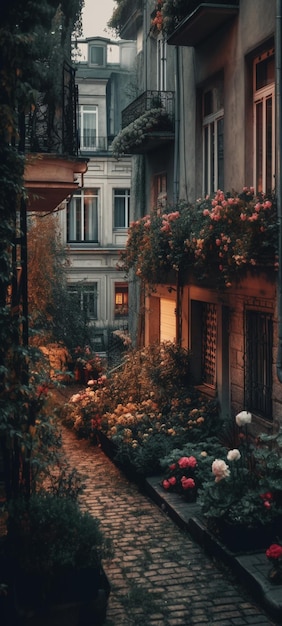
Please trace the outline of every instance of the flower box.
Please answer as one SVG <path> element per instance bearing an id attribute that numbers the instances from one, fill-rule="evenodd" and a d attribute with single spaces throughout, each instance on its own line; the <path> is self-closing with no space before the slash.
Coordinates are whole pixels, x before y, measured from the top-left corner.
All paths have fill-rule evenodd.
<path id="1" fill-rule="evenodd" d="M 277 534 L 277 524 L 271 523 L 264 525 L 263 524 L 252 527 L 248 527 L 243 524 L 232 524 L 224 520 L 208 520 L 208 528 L 216 537 L 223 544 L 233 553 L 244 553 L 260 551 L 265 549 L 274 541 Z"/>
<path id="2" fill-rule="evenodd" d="M 98 436 L 101 447 L 104 453 L 113 461 L 114 461 L 118 450 L 116 444 L 101 431 L 99 431 Z"/>
<path id="3" fill-rule="evenodd" d="M 11 604 L 13 615 L 20 616 L 20 622 L 22 626 L 48 626 L 88 626 L 89 624 L 102 625 L 106 618 L 107 605 L 110 592 L 110 585 L 102 567 L 77 570 L 69 569 L 47 580 L 45 576 L 33 575 L 18 571 L 15 575 L 12 582 L 13 594 Z"/>

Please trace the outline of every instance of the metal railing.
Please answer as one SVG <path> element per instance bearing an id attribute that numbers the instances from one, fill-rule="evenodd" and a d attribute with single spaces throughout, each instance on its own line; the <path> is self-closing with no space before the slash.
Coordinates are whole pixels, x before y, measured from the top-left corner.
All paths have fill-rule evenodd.
<path id="1" fill-rule="evenodd" d="M 174 91 L 160 91 L 148 90 L 143 93 L 126 107 L 122 112 L 122 128 L 124 128 L 137 119 L 146 112 L 156 108 L 161 108 L 165 111 L 172 122 L 174 122 Z"/>
<path id="2" fill-rule="evenodd" d="M 61 87 L 56 95 L 56 100 L 51 93 L 43 91 L 39 93 L 34 106 L 27 115 L 20 116 L 19 123 L 19 135 L 21 138 L 19 148 L 21 151 L 30 152 L 54 153 L 72 156 L 77 156 L 78 152 L 78 142 L 76 116 L 76 109 L 78 98 L 77 88 L 75 84 L 75 70 L 66 61 L 63 66 Z"/>

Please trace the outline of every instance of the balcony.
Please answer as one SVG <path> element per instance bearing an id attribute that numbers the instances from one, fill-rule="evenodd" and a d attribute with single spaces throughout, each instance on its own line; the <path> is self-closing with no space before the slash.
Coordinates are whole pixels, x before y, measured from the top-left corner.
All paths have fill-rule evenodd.
<path id="1" fill-rule="evenodd" d="M 114 155 L 118 157 L 121 154 L 138 154 L 148 152 L 156 149 L 165 144 L 174 140 L 174 92 L 152 91 L 147 91 L 142 94 L 122 111 L 122 129 L 119 134 L 114 140 L 112 144 L 112 148 Z"/>
<path id="2" fill-rule="evenodd" d="M 20 140 L 18 146 L 19 151 L 25 153 L 26 159 L 24 178 L 27 195 L 27 210 L 32 211 L 39 211 L 48 212 L 53 210 L 78 188 L 80 177 L 87 170 L 87 158 L 78 158 L 78 143 L 76 119 L 77 90 L 75 84 L 75 71 L 68 63 L 64 63 L 61 86 L 54 94 L 43 90 L 39 93 L 35 105 L 28 115 L 21 115 L 19 121 L 19 134 Z"/>
<path id="3" fill-rule="evenodd" d="M 124 128 L 136 120 L 146 112 L 153 109 L 162 108 L 166 113 L 174 128 L 174 92 L 170 91 L 146 91 L 126 107 L 122 112 L 122 128 Z"/>
<path id="4" fill-rule="evenodd" d="M 110 150 L 110 146 L 112 139 L 104 136 L 94 137 L 88 135 L 84 133 L 83 137 L 81 139 L 79 149 L 79 154 L 84 155 L 91 156 L 97 154 L 106 153 Z"/>
<path id="5" fill-rule="evenodd" d="M 209 0 L 202 2 L 198 0 L 188 0 L 187 5 L 187 14 L 177 26 L 168 38 L 168 44 L 180 46 L 188 46 L 195 47 L 203 42 L 221 27 L 238 14 L 239 10 L 239 0 L 224 0 L 216 2 Z"/>

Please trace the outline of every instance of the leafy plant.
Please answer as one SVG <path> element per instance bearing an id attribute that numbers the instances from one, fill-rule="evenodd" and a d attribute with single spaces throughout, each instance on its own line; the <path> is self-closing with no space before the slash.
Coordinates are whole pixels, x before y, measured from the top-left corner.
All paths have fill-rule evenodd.
<path id="1" fill-rule="evenodd" d="M 150 214 L 131 224 L 125 249 L 121 254 L 119 267 L 127 273 L 132 269 L 149 285 L 155 285 L 173 270 L 178 275 L 180 282 L 184 281 L 188 270 L 200 281 L 209 281 L 222 289 L 230 287 L 233 282 L 240 279 L 247 270 L 268 266 L 277 269 L 278 235 L 277 209 L 275 196 L 267 197 L 263 195 L 255 196 L 253 188 L 245 188 L 241 194 L 231 194 L 218 191 L 214 196 L 199 200 L 195 203 L 189 205 L 181 203 L 175 207 L 152 210 Z"/>
<path id="2" fill-rule="evenodd" d="M 62 497 L 46 492 L 32 495 L 28 502 L 23 498 L 12 500 L 9 505 L 7 549 L 12 562 L 24 572 L 53 575 L 70 567 L 80 569 L 99 565 L 102 558 L 107 557 L 112 554 L 110 541 L 105 539 L 100 527 L 100 522 L 89 513 L 81 511 L 78 502 L 68 497 Z"/>
<path id="3" fill-rule="evenodd" d="M 282 491 L 281 487 L 282 473 L 282 460 L 280 451 L 275 451 L 264 444 L 262 437 L 254 441 L 248 431 L 248 421 L 242 421 L 241 417 L 249 419 L 251 415 L 245 411 L 236 416 L 240 445 L 236 448 L 226 451 L 225 457 L 215 458 L 211 466 L 211 478 L 204 483 L 201 493 L 201 501 L 203 514 L 209 520 L 213 521 L 218 520 L 227 522 L 232 525 L 242 525 L 246 527 L 255 527 L 259 525 L 265 526 L 271 522 L 281 520 L 282 512 Z"/>
<path id="4" fill-rule="evenodd" d="M 113 155 L 117 158 L 124 154 L 131 154 L 132 148 L 142 144 L 146 134 L 154 130 L 166 130 L 171 129 L 171 122 L 167 113 L 162 107 L 155 107 L 144 113 L 131 123 L 119 132 L 112 142 L 112 147 Z"/>

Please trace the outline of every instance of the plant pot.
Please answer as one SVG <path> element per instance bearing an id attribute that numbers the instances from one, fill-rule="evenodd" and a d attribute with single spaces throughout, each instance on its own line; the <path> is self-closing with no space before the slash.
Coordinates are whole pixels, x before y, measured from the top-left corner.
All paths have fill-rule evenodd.
<path id="1" fill-rule="evenodd" d="M 118 450 L 116 444 L 102 432 L 100 430 L 98 435 L 100 444 L 103 451 L 111 460 L 114 460 Z"/>
<path id="2" fill-rule="evenodd" d="M 254 552 L 264 550 L 275 540 L 276 532 L 275 524 L 259 525 L 250 528 L 243 524 L 232 524 L 224 520 L 213 520 L 208 526 L 212 533 L 216 535 L 219 540 L 231 551 L 235 553 L 243 553 Z"/>
<path id="3" fill-rule="evenodd" d="M 102 567 L 77 570 L 70 569 L 53 576 L 48 580 L 46 576 L 35 574 L 28 574 L 24 572 L 18 572 L 13 584 L 14 598 L 14 608 L 13 613 L 19 617 L 21 626 L 71 626 L 99 626 L 103 624 L 106 618 L 107 604 L 110 591 L 110 585 Z"/>

